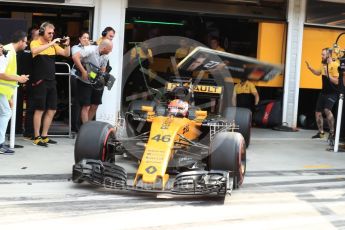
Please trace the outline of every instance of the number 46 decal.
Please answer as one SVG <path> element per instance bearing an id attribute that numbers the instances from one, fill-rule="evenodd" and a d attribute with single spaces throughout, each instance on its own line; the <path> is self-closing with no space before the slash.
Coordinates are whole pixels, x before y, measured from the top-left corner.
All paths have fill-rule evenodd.
<path id="1" fill-rule="evenodd" d="M 163 142 L 169 142 L 171 138 L 171 135 L 162 135 L 162 136 L 159 134 L 151 138 L 151 140 L 154 140 L 158 142 L 162 141 Z"/>

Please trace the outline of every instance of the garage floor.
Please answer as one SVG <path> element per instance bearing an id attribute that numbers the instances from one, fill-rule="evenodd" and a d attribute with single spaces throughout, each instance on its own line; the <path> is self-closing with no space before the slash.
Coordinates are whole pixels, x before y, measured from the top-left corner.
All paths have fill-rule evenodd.
<path id="1" fill-rule="evenodd" d="M 324 169 L 331 170 L 345 168 L 345 152 L 340 152 L 336 153 L 326 150 L 328 146 L 326 139 L 311 139 L 311 136 L 315 134 L 316 130 L 301 130 L 297 132 L 286 132 L 264 129 L 252 128 L 252 134 L 251 143 L 247 151 L 247 170 L 248 174 L 254 172 L 304 170 L 315 170 Z M 58 141 L 58 145 L 51 145 L 47 148 L 34 146 L 31 141 L 25 140 L 21 137 L 16 137 L 16 143 L 25 147 L 17 149 L 14 156 L 8 156 L 0 154 L 0 175 L 44 174 L 71 174 L 71 166 L 74 164 L 74 145 L 75 139 L 63 138 L 54 138 Z"/>
<path id="2" fill-rule="evenodd" d="M 234 191 L 223 200 L 207 198 L 183 197 L 171 197 L 164 195 L 121 194 L 105 188 L 98 188 L 85 184 L 74 184 L 70 180 L 73 158 L 74 139 L 57 138 L 58 145 L 45 148 L 34 146 L 30 142 L 17 138 L 17 144 L 23 144 L 24 148 L 16 150 L 16 154 L 12 156 L 0 155 L 0 229 L 21 229 L 25 228 L 46 229 L 60 229 L 65 227 L 83 229 L 107 228 L 128 229 L 229 229 L 229 227 L 244 229 L 288 229 L 345 229 L 345 153 L 335 153 L 326 151 L 327 145 L 326 140 L 313 140 L 309 138 L 316 132 L 303 130 L 293 133 L 282 132 L 260 129 L 253 129 L 252 141 L 248 151 L 248 166 L 244 183 L 240 189 Z"/>

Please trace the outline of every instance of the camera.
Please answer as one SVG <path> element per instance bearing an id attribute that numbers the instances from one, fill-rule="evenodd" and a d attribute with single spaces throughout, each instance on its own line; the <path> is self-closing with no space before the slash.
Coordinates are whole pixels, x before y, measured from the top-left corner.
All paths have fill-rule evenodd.
<path id="1" fill-rule="evenodd" d="M 115 80 L 114 76 L 106 72 L 99 73 L 99 80 L 102 84 L 102 85 L 107 87 L 108 90 L 111 90 L 112 87 L 115 81 Z"/>
<path id="2" fill-rule="evenodd" d="M 62 44 L 63 44 L 68 40 L 65 38 L 61 38 L 63 39 L 60 39 L 59 43 Z"/>
<path id="3" fill-rule="evenodd" d="M 6 57 L 9 51 L 4 49 L 3 50 L 3 55 Z"/>

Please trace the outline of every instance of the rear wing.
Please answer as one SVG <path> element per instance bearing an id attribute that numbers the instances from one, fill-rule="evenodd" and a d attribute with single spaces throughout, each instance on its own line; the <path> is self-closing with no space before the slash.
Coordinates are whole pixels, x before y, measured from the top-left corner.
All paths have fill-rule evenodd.
<path id="1" fill-rule="evenodd" d="M 257 60 L 257 59 L 240 55 L 219 51 L 203 47 L 196 47 L 193 51 L 180 62 L 177 67 L 179 71 L 183 72 L 204 71 L 228 71 L 231 77 L 241 79 L 246 79 L 256 81 L 268 81 L 272 79 L 284 71 L 282 65 L 275 65 Z"/>

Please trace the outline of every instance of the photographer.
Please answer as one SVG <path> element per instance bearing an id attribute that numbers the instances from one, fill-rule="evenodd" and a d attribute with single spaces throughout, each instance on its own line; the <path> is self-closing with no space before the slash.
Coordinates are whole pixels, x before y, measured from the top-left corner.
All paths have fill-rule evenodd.
<path id="1" fill-rule="evenodd" d="M 13 94 L 17 86 L 17 82 L 24 83 L 28 80 L 29 75 L 25 75 L 17 76 L 17 67 L 16 52 L 20 51 L 25 49 L 27 41 L 27 37 L 25 32 L 21 31 L 14 32 L 12 39 L 12 43 L 8 44 L 3 47 L 0 43 L 0 60 L 1 58 L 0 67 L 0 153 L 5 154 L 12 154 L 15 152 L 13 150 L 9 149 L 4 145 L 7 126 L 12 114 L 11 108 L 9 103 L 12 99 Z M 5 53 L 7 53 L 5 58 Z"/>
<path id="2" fill-rule="evenodd" d="M 102 104 L 102 100 L 103 90 L 98 90 L 93 87 L 90 82 L 89 78 L 89 74 L 87 66 L 91 64 L 100 69 L 101 72 L 106 72 L 106 68 L 108 60 L 108 55 L 112 50 L 113 46 L 112 41 L 104 38 L 98 46 L 86 46 L 82 49 L 73 55 L 72 58 L 76 67 L 79 71 L 77 86 L 79 101 L 80 106 L 82 106 L 81 113 L 81 118 L 82 124 L 93 119 L 96 113 L 99 104 Z"/>
<path id="3" fill-rule="evenodd" d="M 334 139 L 334 117 L 332 113 L 332 109 L 334 105 L 338 98 L 337 91 L 339 78 L 339 74 L 338 70 L 339 64 L 332 59 L 332 51 L 327 48 L 323 48 L 321 55 L 322 61 L 321 66 L 317 69 L 312 68 L 306 60 L 307 67 L 313 74 L 318 76 L 322 74 L 322 89 L 320 93 L 318 98 L 316 107 L 315 116 L 318 128 L 318 133 L 311 138 L 323 138 L 324 136 L 323 121 L 322 112 L 324 112 L 326 116 L 329 127 L 329 139 Z"/>
<path id="4" fill-rule="evenodd" d="M 33 144 L 36 145 L 46 147 L 50 144 L 56 144 L 57 142 L 52 140 L 47 137 L 50 126 L 57 108 L 57 92 L 55 74 L 55 56 L 59 55 L 67 57 L 70 55 L 70 41 L 69 37 L 63 38 L 57 38 L 53 39 L 55 26 L 48 22 L 44 22 L 39 29 L 39 35 L 38 39 L 31 42 L 30 46 L 33 59 L 32 94 L 34 113 L 33 124 L 34 122 L 34 140 Z M 42 118 L 44 111 L 45 113 L 43 120 L 42 132 L 40 135 L 41 122 Z"/>

